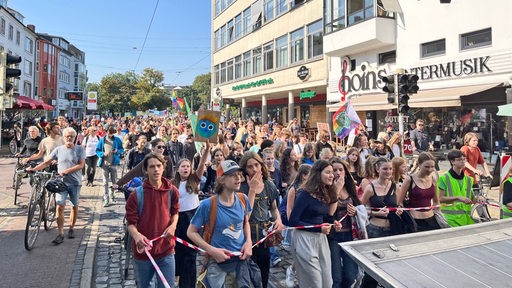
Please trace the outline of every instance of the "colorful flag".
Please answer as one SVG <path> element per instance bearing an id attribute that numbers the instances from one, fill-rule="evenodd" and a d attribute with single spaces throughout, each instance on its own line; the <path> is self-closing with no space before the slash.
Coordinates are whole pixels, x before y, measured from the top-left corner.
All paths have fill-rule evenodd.
<path id="1" fill-rule="evenodd" d="M 333 123 L 333 129 L 337 136 L 342 139 L 349 135 L 350 131 L 355 128 L 362 123 L 356 112 L 351 104 L 347 102 L 334 114 L 332 119 Z"/>
<path id="2" fill-rule="evenodd" d="M 177 97 L 179 98 L 176 98 L 176 100 L 178 104 L 178 110 L 183 111 L 185 111 L 185 100 L 181 98 Z"/>
<path id="3" fill-rule="evenodd" d="M 178 105 L 176 94 L 174 88 L 172 88 L 171 99 L 172 99 L 172 103 L 175 108 L 175 109 L 179 111 L 179 103 Z"/>

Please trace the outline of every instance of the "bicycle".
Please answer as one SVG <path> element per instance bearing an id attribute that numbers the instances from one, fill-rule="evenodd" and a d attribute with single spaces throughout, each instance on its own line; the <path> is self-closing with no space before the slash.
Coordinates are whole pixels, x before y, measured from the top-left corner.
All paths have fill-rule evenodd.
<path id="1" fill-rule="evenodd" d="M 56 172 L 50 172 L 38 171 L 34 173 L 34 178 L 28 211 L 27 220 L 25 231 L 24 242 L 25 249 L 29 251 L 33 248 L 37 239 L 42 221 L 44 222 L 44 229 L 49 230 L 55 219 L 56 204 L 55 201 L 55 193 L 49 193 L 45 188 L 48 182 L 51 180 L 57 179 Z"/>
<path id="2" fill-rule="evenodd" d="M 496 207 L 500 210 L 501 205 L 498 201 L 488 198 L 488 192 L 491 186 L 491 177 L 487 176 L 481 177 L 478 181 L 478 187 L 473 189 L 473 193 L 475 198 L 479 198 L 480 197 L 485 198 L 483 202 L 476 203 L 472 205 L 471 210 L 471 216 L 475 223 L 489 222 L 497 219 L 492 217 L 488 207 L 491 206 Z"/>

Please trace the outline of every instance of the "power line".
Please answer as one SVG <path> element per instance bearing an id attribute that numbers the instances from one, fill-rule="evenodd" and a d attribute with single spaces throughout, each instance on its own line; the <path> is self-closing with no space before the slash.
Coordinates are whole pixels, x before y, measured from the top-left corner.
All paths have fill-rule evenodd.
<path id="1" fill-rule="evenodd" d="M 150 21 L 149 26 L 146 33 L 142 47 L 141 47 L 139 55 L 133 71 L 136 71 L 138 65 L 142 54 L 145 47 L 146 42 L 152 25 L 157 9 L 158 8 L 159 0 L 157 0 L 156 3 L 153 13 L 153 14 Z"/>

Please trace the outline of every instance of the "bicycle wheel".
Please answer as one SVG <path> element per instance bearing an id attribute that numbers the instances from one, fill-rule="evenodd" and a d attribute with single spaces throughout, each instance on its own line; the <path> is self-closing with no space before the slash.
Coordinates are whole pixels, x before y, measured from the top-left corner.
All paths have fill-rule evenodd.
<path id="1" fill-rule="evenodd" d="M 9 143 L 9 149 L 11 154 L 16 154 L 18 149 L 17 142 L 15 138 L 13 138 Z"/>
<path id="2" fill-rule="evenodd" d="M 474 204 L 471 209 L 471 214 L 470 214 L 475 223 L 479 223 L 488 222 L 492 220 L 488 210 L 487 205 L 478 204 Z"/>
<path id="3" fill-rule="evenodd" d="M 39 232 L 41 221 L 43 217 L 44 211 L 44 198 L 41 198 L 38 194 L 37 188 L 34 188 L 30 201 L 25 232 L 24 243 L 25 249 L 30 251 L 33 247 L 37 239 Z"/>
<path id="4" fill-rule="evenodd" d="M 45 191 L 48 195 L 47 200 L 45 204 L 46 204 L 44 219 L 44 228 L 47 232 L 51 227 L 51 226 L 55 220 L 56 216 L 56 204 L 55 193 L 50 193 L 49 191 Z"/>
<path id="5" fill-rule="evenodd" d="M 19 173 L 15 173 L 13 177 L 13 184 L 12 188 L 13 188 L 15 193 L 14 196 L 14 205 L 16 205 L 18 193 L 18 191 L 22 183 L 22 175 Z"/>

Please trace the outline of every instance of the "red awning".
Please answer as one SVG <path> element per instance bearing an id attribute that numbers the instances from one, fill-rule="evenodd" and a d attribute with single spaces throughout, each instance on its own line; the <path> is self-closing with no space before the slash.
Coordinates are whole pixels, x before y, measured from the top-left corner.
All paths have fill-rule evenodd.
<path id="1" fill-rule="evenodd" d="M 54 109 L 54 107 L 41 101 L 36 100 L 26 96 L 15 96 L 16 101 L 13 105 L 13 109 L 20 109 L 41 110 L 48 110 L 50 111 Z"/>

